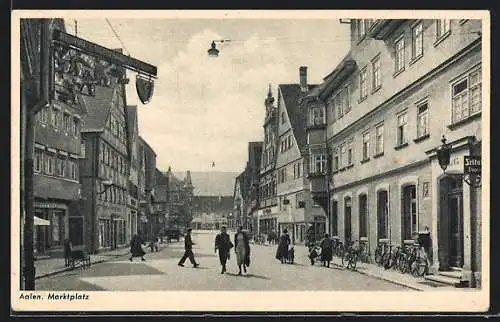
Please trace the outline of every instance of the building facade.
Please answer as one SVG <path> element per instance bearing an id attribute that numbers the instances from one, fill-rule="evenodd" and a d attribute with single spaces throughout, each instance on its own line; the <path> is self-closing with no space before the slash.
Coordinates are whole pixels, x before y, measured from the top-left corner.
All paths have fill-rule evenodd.
<path id="1" fill-rule="evenodd" d="M 93 253 L 103 250 L 125 246 L 128 242 L 127 237 L 127 219 L 129 214 L 128 195 L 130 168 L 130 147 L 128 131 L 127 107 L 125 92 L 125 85 L 126 81 L 124 70 L 109 65 L 116 77 L 109 77 L 102 83 L 96 86 L 94 96 L 84 96 L 84 105 L 88 112 L 85 116 L 82 127 L 82 143 L 85 152 L 80 162 L 80 179 L 82 186 L 82 200 L 79 217 L 83 219 L 84 234 L 88 250 Z"/>
<path id="2" fill-rule="evenodd" d="M 260 169 L 259 188 L 259 208 L 257 212 L 257 219 L 258 225 L 257 230 L 258 234 L 268 234 L 272 232 L 276 232 L 278 228 L 277 218 L 278 214 L 277 185 L 275 169 L 276 161 L 276 153 L 278 146 L 278 112 L 274 102 L 275 100 L 272 94 L 271 87 L 269 85 L 269 91 L 264 103 L 266 110 L 264 124 L 264 137 Z"/>
<path id="3" fill-rule="evenodd" d="M 60 86 L 60 82 L 51 81 L 50 95 L 51 101 L 50 105 L 44 107 L 36 114 L 35 133 L 35 147 L 33 152 L 34 168 L 35 225 L 34 230 L 34 252 L 39 256 L 62 252 L 65 239 L 71 239 L 75 245 L 82 245 L 83 241 L 75 228 L 77 224 L 72 216 L 80 198 L 79 167 L 79 159 L 81 155 L 81 137 L 80 133 L 82 117 L 86 112 L 82 104 L 80 95 L 68 97 L 66 89 Z M 37 19 L 26 19 L 21 21 L 21 40 L 22 52 L 27 54 L 30 58 L 21 61 L 22 69 L 22 85 L 34 86 L 33 80 L 39 76 L 40 52 L 40 37 L 39 33 L 41 20 Z M 63 19 L 51 19 L 49 26 L 49 31 L 58 30 L 65 31 Z M 23 96 L 22 102 L 31 106 L 36 92 L 35 87 L 29 87 L 27 96 Z M 64 73 L 65 77 L 79 78 L 73 74 L 74 67 L 68 72 Z M 55 65 L 57 73 L 63 73 L 58 69 Z M 74 55 L 70 51 L 67 56 Z"/>
<path id="4" fill-rule="evenodd" d="M 157 198 L 156 187 L 157 187 L 156 180 L 156 154 L 151 146 L 139 135 L 139 166 L 138 175 L 139 213 L 137 225 L 139 234 L 145 237 L 151 235 L 151 229 L 148 229 L 148 219 L 152 213 L 156 211 L 154 207 Z"/>
<path id="5" fill-rule="evenodd" d="M 127 113 L 128 125 L 127 129 L 129 138 L 129 147 L 130 151 L 129 160 L 130 166 L 127 201 L 128 211 L 126 222 L 127 231 L 126 234 L 126 240 L 130 241 L 133 235 L 138 234 L 138 221 L 140 220 L 139 213 L 139 204 L 140 196 L 139 194 L 145 187 L 139 187 L 140 182 L 139 180 L 139 174 L 142 169 L 140 166 L 139 141 L 138 125 L 137 110 L 137 106 L 127 106 Z M 144 183 L 143 179 L 140 183 Z"/>
<path id="6" fill-rule="evenodd" d="M 405 244 L 418 238 L 422 241 L 429 259 L 431 275 L 451 270 L 458 273 L 458 280 L 480 286 L 481 256 L 481 228 L 480 189 L 464 183 L 464 167 L 463 160 L 465 155 L 480 155 L 482 95 L 481 84 L 481 22 L 473 20 L 380 20 L 353 19 L 351 23 L 351 51 L 322 86 L 316 95 L 326 115 L 327 156 L 330 155 L 331 184 L 333 189 L 329 189 L 332 224 L 330 230 L 342 240 L 359 240 L 367 243 L 372 255 L 378 243 Z M 439 165 L 435 154 L 443 134 L 451 145 L 451 162 L 445 174 Z"/>
<path id="7" fill-rule="evenodd" d="M 219 229 L 223 225 L 228 225 L 233 215 L 234 200 L 232 196 L 193 196 L 192 207 L 192 212 L 193 218 L 192 222 L 193 228 L 206 229 Z M 231 227 L 235 227 L 234 223 Z"/>

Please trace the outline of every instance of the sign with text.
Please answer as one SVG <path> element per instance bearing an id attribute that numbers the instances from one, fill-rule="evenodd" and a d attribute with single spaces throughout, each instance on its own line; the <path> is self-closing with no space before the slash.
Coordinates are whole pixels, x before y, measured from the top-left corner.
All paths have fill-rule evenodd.
<path id="1" fill-rule="evenodd" d="M 479 156 L 464 156 L 464 174 L 481 174 L 481 157 Z"/>

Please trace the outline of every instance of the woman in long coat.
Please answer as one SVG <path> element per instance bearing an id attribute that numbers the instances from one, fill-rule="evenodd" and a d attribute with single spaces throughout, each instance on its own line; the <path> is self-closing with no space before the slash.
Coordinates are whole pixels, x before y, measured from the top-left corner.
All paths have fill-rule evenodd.
<path id="1" fill-rule="evenodd" d="M 282 264 L 288 256 L 288 248 L 291 242 L 288 233 L 287 229 L 284 229 L 283 234 L 280 236 L 279 243 L 276 255 L 276 259 L 280 260 Z"/>
<path id="2" fill-rule="evenodd" d="M 241 272 L 242 266 L 245 273 L 247 272 L 246 268 L 250 265 L 250 250 L 249 241 L 248 237 L 245 232 L 243 232 L 241 225 L 234 237 L 234 244 L 237 262 L 238 267 L 239 271 L 238 275 L 242 275 L 242 270 Z"/>
<path id="3" fill-rule="evenodd" d="M 333 257 L 333 244 L 331 239 L 330 239 L 328 234 L 325 234 L 324 238 L 322 239 L 320 244 L 321 250 L 321 261 L 323 262 L 323 266 L 325 266 L 329 267 Z"/>
<path id="4" fill-rule="evenodd" d="M 130 252 L 131 250 L 131 256 L 128 260 L 133 261 L 133 257 L 141 257 L 141 261 L 145 261 L 144 257 L 145 253 L 143 249 L 142 250 L 143 241 L 139 235 L 135 234 L 132 238 L 131 243 L 130 242 L 131 246 Z"/>

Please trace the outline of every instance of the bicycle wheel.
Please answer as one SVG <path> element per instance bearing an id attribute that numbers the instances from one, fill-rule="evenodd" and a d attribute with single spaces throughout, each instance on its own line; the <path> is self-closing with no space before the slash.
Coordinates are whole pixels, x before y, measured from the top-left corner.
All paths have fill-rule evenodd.
<path id="1" fill-rule="evenodd" d="M 412 274 L 417 277 L 421 277 L 425 275 L 427 273 L 428 265 L 427 267 L 427 262 L 424 258 L 420 257 L 417 257 L 414 262 L 412 266 Z"/>
<path id="2" fill-rule="evenodd" d="M 375 251 L 375 260 L 376 264 L 380 265 L 378 266 L 382 265 L 383 262 L 382 261 L 383 255 L 382 257 L 382 252 L 381 247 L 377 247 Z"/>
<path id="3" fill-rule="evenodd" d="M 392 267 L 391 264 L 391 254 L 390 252 L 386 252 L 382 257 L 382 264 L 385 269 L 390 269 Z"/>
<path id="4" fill-rule="evenodd" d="M 349 259 L 348 266 L 351 270 L 355 270 L 356 269 L 357 261 L 357 256 L 356 254 L 352 254 Z"/>
<path id="5" fill-rule="evenodd" d="M 341 258 L 342 258 L 342 267 L 348 267 L 349 260 L 350 256 L 350 253 L 349 252 L 345 252 Z"/>
<path id="6" fill-rule="evenodd" d="M 398 266 L 398 270 L 403 274 L 406 273 L 407 267 L 407 262 L 408 264 L 407 257 L 404 255 L 402 255 L 399 260 Z"/>

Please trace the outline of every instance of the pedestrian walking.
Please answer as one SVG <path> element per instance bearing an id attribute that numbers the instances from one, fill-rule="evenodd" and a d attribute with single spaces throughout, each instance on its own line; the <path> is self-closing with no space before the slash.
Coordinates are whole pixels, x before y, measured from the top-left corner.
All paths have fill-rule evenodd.
<path id="1" fill-rule="evenodd" d="M 324 237 L 320 243 L 321 251 L 321 260 L 323 264 L 323 266 L 330 267 L 330 262 L 332 261 L 333 253 L 333 243 L 331 239 L 329 238 L 329 234 L 325 234 Z"/>
<path id="2" fill-rule="evenodd" d="M 134 257 L 141 257 L 141 261 L 146 261 L 144 257 L 145 253 L 142 247 L 144 243 L 142 239 L 138 234 L 134 234 L 134 235 L 131 240 L 130 244 L 131 248 L 130 249 L 131 253 L 131 257 L 128 259 L 132 262 Z"/>
<path id="3" fill-rule="evenodd" d="M 249 242 L 247 234 L 243 230 L 243 226 L 239 226 L 234 238 L 234 244 L 237 262 L 238 267 L 239 271 L 238 275 L 242 275 L 242 270 L 241 272 L 242 266 L 245 273 L 247 272 L 246 268 L 250 265 L 250 249 Z"/>
<path id="4" fill-rule="evenodd" d="M 221 232 L 216 236 L 215 241 L 215 251 L 216 253 L 218 249 L 218 252 L 220 263 L 222 267 L 221 272 L 223 275 L 226 271 L 226 263 L 230 258 L 230 249 L 234 247 L 233 243 L 231 241 L 229 236 L 226 231 L 226 227 L 222 225 L 221 230 Z"/>
<path id="5" fill-rule="evenodd" d="M 284 229 L 283 233 L 280 237 L 278 246 L 276 254 L 276 259 L 280 260 L 282 264 L 284 263 L 288 256 L 288 249 L 291 242 L 287 229 Z"/>
<path id="6" fill-rule="evenodd" d="M 64 251 L 65 265 L 66 267 L 70 266 L 71 258 L 71 253 L 72 247 L 71 242 L 69 239 L 65 239 L 64 244 Z"/>
<path id="7" fill-rule="evenodd" d="M 184 242 L 185 250 L 184 254 L 180 260 L 178 264 L 178 266 L 179 266 L 183 267 L 186 259 L 189 258 L 190 262 L 192 263 L 194 268 L 198 267 L 200 263 L 196 263 L 192 249 L 192 246 L 195 244 L 192 242 L 191 233 L 192 229 L 190 227 L 187 231 L 186 235 L 184 237 Z"/>

